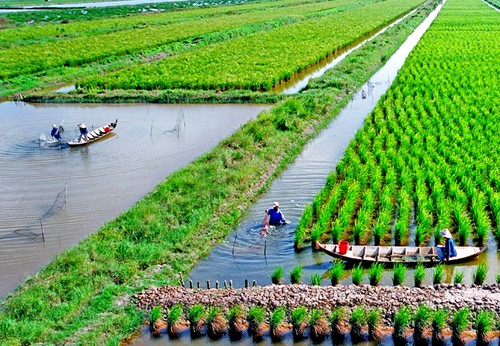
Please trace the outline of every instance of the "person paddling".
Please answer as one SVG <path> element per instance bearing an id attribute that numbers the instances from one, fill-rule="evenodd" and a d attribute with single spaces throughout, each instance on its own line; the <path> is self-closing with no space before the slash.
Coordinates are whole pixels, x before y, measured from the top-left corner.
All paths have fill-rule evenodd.
<path id="1" fill-rule="evenodd" d="M 61 140 L 61 138 L 59 126 L 55 125 L 57 124 L 52 124 L 51 136 L 55 139 L 59 141 Z"/>

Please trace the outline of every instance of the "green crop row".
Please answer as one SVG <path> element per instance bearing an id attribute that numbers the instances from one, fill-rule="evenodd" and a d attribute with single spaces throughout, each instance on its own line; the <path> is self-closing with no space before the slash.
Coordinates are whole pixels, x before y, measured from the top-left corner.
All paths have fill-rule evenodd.
<path id="1" fill-rule="evenodd" d="M 141 14 L 101 19 L 92 21 L 84 20 L 46 25 L 27 26 L 22 28 L 7 29 L 0 31 L 0 47 L 5 48 L 13 45 L 28 44 L 50 40 L 59 40 L 125 30 L 136 29 L 143 29 L 147 26 L 158 25 L 166 25 L 174 23 L 185 23 L 202 19 L 254 12 L 270 11 L 282 9 L 290 12 L 291 15 L 298 13 L 306 13 L 312 10 L 320 10 L 338 6 L 324 0 L 319 2 L 308 0 L 303 1 L 293 0 L 282 0 L 263 3 L 250 3 L 234 6 L 216 6 L 209 8 L 188 9 L 181 11 L 162 12 L 155 14 Z"/>
<path id="2" fill-rule="evenodd" d="M 44 71 L 63 66 L 68 66 L 72 67 L 101 60 L 111 57 L 136 53 L 153 47 L 165 45 L 181 41 L 197 39 L 201 35 L 212 33 L 251 24 L 276 21 L 281 18 L 300 17 L 307 13 L 320 11 L 348 4 L 356 4 L 355 0 L 342 0 L 338 2 L 300 5 L 293 7 L 282 7 L 259 11 L 254 11 L 221 16 L 213 16 L 193 18 L 188 22 L 174 22 L 161 25 L 135 25 L 135 27 L 122 30 L 118 27 L 116 31 L 93 35 L 72 37 L 67 39 L 22 45 L 2 50 L 0 56 L 0 80 L 6 80 L 21 75 Z M 186 12 L 179 12 L 172 15 L 178 15 Z M 77 25 L 85 26 L 84 21 Z M 210 13 L 212 9 L 207 9 Z"/>
<path id="3" fill-rule="evenodd" d="M 409 57 L 392 86 L 367 119 L 363 128 L 349 146 L 335 173 L 330 175 L 326 186 L 301 220 L 299 233 L 302 237 L 310 229 L 312 241 L 331 236 L 335 242 L 343 238 L 351 239 L 356 243 L 405 244 L 411 241 L 417 244 L 440 241 L 439 230 L 449 228 L 462 246 L 472 241 L 479 245 L 484 245 L 489 232 L 498 227 L 500 219 L 500 170 L 496 158 L 500 153 L 500 138 L 496 135 L 500 130 L 500 88 L 491 87 L 499 84 L 500 67 L 500 22 L 498 13 L 482 2 L 475 0 L 448 0 L 437 18 Z M 299 243 L 304 240 L 296 238 Z"/>
<path id="4" fill-rule="evenodd" d="M 325 58 L 336 50 L 385 25 L 420 4 L 420 0 L 411 0 L 404 3 L 397 0 L 387 0 L 325 16 L 264 32 L 239 38 L 201 49 L 182 54 L 147 65 L 142 65 L 100 76 L 92 76 L 78 84 L 87 89 L 144 89 L 148 90 L 165 89 L 205 89 L 225 90 L 244 89 L 256 91 L 268 91 L 280 82 L 289 80 L 293 75 Z"/>

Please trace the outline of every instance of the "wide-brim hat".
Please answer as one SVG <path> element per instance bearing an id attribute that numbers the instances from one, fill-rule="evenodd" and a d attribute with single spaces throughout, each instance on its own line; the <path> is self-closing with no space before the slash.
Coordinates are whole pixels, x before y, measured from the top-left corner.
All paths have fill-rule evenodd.
<path id="1" fill-rule="evenodd" d="M 80 128 L 86 128 L 86 125 L 83 123 L 82 123 L 77 126 Z"/>
<path id="2" fill-rule="evenodd" d="M 449 230 L 447 229 L 443 229 L 440 233 L 440 235 L 444 237 L 444 238 L 451 239 L 451 234 Z"/>
<path id="3" fill-rule="evenodd" d="M 277 201 L 275 201 L 274 204 L 275 207 L 279 207 L 279 202 Z"/>
<path id="4" fill-rule="evenodd" d="M 57 128 L 57 125 L 56 124 L 52 124 L 53 129 L 54 128 Z"/>

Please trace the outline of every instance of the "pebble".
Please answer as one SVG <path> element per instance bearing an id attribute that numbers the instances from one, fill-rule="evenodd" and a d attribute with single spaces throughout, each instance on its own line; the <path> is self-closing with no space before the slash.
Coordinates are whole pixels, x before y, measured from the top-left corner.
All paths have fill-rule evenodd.
<path id="1" fill-rule="evenodd" d="M 187 309 L 192 306 L 199 303 L 218 306 L 227 312 L 230 307 L 240 304 L 247 308 L 256 305 L 264 306 L 269 312 L 282 305 L 286 306 L 292 309 L 301 305 L 310 308 L 322 308 L 329 314 L 336 306 L 345 306 L 350 310 L 359 305 L 369 309 L 377 307 L 381 309 L 385 323 L 391 320 L 391 316 L 402 306 L 407 305 L 415 311 L 419 305 L 425 304 L 434 309 L 442 308 L 452 313 L 460 308 L 468 306 L 473 311 L 487 309 L 500 314 L 500 290 L 498 285 L 471 286 L 463 285 L 446 285 L 442 284 L 417 288 L 401 286 L 340 285 L 334 286 L 291 285 L 279 285 L 261 286 L 237 289 L 233 288 L 192 289 L 176 286 L 153 287 L 136 294 L 132 298 L 138 308 L 149 311 L 155 306 L 160 306 L 168 308 L 176 304 L 181 304 Z"/>

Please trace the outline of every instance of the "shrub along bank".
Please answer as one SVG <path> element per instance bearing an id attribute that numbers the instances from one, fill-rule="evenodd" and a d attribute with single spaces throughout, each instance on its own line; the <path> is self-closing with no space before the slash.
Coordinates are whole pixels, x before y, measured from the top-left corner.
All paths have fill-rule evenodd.
<path id="1" fill-rule="evenodd" d="M 0 339 L 12 345 L 37 343 L 52 344 L 116 344 L 133 333 L 142 324 L 143 314 L 130 303 L 129 296 L 149 286 L 175 284 L 180 271 L 185 274 L 236 226 L 244 213 L 255 200 L 300 152 L 307 141 L 323 129 L 348 101 L 352 92 L 371 76 L 424 18 L 430 9 L 422 9 L 395 27 L 389 29 L 322 77 L 322 82 L 304 93 L 280 102 L 271 111 L 264 113 L 191 164 L 171 175 L 141 201 L 75 247 L 57 256 L 55 260 L 21 285 L 0 304 Z"/>

